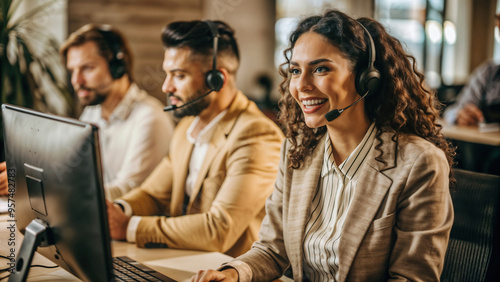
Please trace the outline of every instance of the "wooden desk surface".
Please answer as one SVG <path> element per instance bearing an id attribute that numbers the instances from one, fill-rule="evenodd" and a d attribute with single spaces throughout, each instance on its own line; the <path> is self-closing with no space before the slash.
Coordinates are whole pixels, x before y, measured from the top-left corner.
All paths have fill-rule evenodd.
<path id="1" fill-rule="evenodd" d="M 500 131 L 490 132 L 480 132 L 478 126 L 460 126 L 448 124 L 443 120 L 437 122 L 443 125 L 442 133 L 448 138 L 457 140 L 488 145 L 495 146 L 500 146 Z"/>
<path id="2" fill-rule="evenodd" d="M 144 264 L 178 281 L 184 281 L 189 280 L 196 271 L 203 268 L 192 268 L 198 266 L 207 268 L 218 268 L 222 263 L 231 259 L 231 257 L 220 253 L 209 253 L 200 251 L 167 249 L 151 249 L 139 248 L 132 244 L 124 242 L 112 241 L 111 246 L 113 256 L 127 256 Z M 12 248 L 14 248 L 16 253 L 19 251 L 23 238 L 22 234 L 16 229 L 12 236 L 8 227 L 16 222 L 9 221 L 8 214 L 0 214 L 0 255 L 9 256 Z M 60 267 L 49 269 L 36 267 L 30 269 L 28 281 L 81 281 Z M 55 264 L 43 256 L 36 253 L 33 260 L 32 265 L 36 264 L 48 266 L 54 266 Z M 176 258 L 180 260 L 183 258 L 189 258 L 190 264 L 181 266 L 172 264 L 173 267 L 169 267 L 169 260 L 175 262 Z M 7 259 L 0 258 L 0 269 L 9 267 Z M 9 245 L 9 237 L 14 238 L 15 245 Z M 0 274 L 0 278 L 9 274 L 4 272 Z M 199 256 L 204 259 L 196 261 Z M 209 259 L 206 259 L 208 255 Z"/>
<path id="3" fill-rule="evenodd" d="M 214 269 L 218 268 L 221 264 L 231 259 L 231 257 L 221 253 L 215 253 L 187 250 L 180 250 L 164 248 L 160 249 L 153 249 L 139 248 L 132 244 L 124 242 L 112 241 L 111 246 L 113 256 L 127 256 L 144 264 L 178 281 L 188 281 L 198 270 L 210 268 Z M 28 277 L 28 281 L 80 281 L 80 280 L 61 268 L 48 269 L 36 267 L 31 269 Z M 11 235 L 8 228 L 10 224 L 8 214 L 0 214 L 0 255 L 9 256 L 11 246 L 8 245 L 9 237 L 15 236 L 15 248 L 17 254 L 22 242 L 23 236 L 16 230 L 15 235 Z M 32 264 L 51 266 L 56 264 L 36 252 Z M 8 267 L 8 260 L 0 258 L 0 269 Z M 276 281 L 293 281 L 285 277 Z M 0 273 L 0 278 L 5 277 L 8 273 Z"/>

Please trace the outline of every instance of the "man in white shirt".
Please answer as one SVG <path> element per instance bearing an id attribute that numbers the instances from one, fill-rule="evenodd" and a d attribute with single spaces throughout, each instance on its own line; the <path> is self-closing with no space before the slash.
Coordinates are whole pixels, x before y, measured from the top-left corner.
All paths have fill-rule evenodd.
<path id="1" fill-rule="evenodd" d="M 100 138 L 105 190 L 107 199 L 112 200 L 120 196 L 141 183 L 151 172 L 168 151 L 170 139 L 175 125 L 172 117 L 164 113 L 162 103 L 141 89 L 133 82 L 132 73 L 132 57 L 129 46 L 120 32 L 107 25 L 100 26 L 88 24 L 75 31 L 63 44 L 60 51 L 71 77 L 71 83 L 78 97 L 81 106 L 85 107 L 79 120 L 99 125 L 100 131 Z"/>

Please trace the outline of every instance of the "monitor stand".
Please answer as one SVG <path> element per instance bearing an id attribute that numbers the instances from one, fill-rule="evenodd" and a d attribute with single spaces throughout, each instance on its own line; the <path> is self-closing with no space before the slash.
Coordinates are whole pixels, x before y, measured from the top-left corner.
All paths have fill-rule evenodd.
<path id="1" fill-rule="evenodd" d="M 35 252 L 39 246 L 45 247 L 54 244 L 50 235 L 50 228 L 47 223 L 39 219 L 34 219 L 26 228 L 23 241 L 21 247 L 17 256 L 15 267 L 15 271 L 11 273 L 8 282 L 21 282 L 26 281 L 32 260 Z"/>

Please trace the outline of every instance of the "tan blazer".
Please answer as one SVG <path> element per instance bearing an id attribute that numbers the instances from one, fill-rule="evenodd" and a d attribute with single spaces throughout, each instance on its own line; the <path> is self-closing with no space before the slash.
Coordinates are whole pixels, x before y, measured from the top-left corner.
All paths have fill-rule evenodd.
<path id="1" fill-rule="evenodd" d="M 265 116 L 256 105 L 239 92 L 226 113 L 216 126 L 198 178 L 195 184 L 184 216 L 183 209 L 186 181 L 190 156 L 193 146 L 186 138 L 186 132 L 195 117 L 185 117 L 176 127 L 168 154 L 140 187 L 133 190 L 121 198 L 131 205 L 134 215 L 145 216 L 140 220 L 136 233 L 136 243 L 140 247 L 158 243 L 166 244 L 169 248 L 191 249 L 223 252 L 233 256 L 239 255 L 250 249 L 252 243 L 256 241 L 261 222 L 265 214 L 264 207 L 266 199 L 272 191 L 278 168 L 280 147 L 283 140 L 283 134 L 277 125 Z"/>
<path id="2" fill-rule="evenodd" d="M 390 280 L 439 281 L 453 219 L 453 212 L 448 180 L 449 166 L 443 152 L 430 143 L 416 136 L 401 136 L 397 143 L 391 140 L 393 133 L 382 133 L 383 144 L 381 148 L 384 152 L 382 159 L 388 164 L 384 165 L 374 159 L 381 153 L 374 148 L 381 143 L 376 139 L 361 169 L 361 173 L 342 233 L 339 248 L 339 281 L 385 281 Z M 261 240 L 254 245 L 250 251 L 229 264 L 237 269 L 240 275 L 240 281 L 268 281 L 280 276 L 291 263 L 295 281 L 303 281 L 303 247 L 304 231 L 310 211 L 311 203 L 319 181 L 324 151 L 324 142 L 320 142 L 314 152 L 310 163 L 298 170 L 286 169 L 288 165 L 286 157 L 290 144 L 286 141 L 281 156 L 280 169 L 274 191 L 266 204 L 267 214 L 260 232 Z"/>

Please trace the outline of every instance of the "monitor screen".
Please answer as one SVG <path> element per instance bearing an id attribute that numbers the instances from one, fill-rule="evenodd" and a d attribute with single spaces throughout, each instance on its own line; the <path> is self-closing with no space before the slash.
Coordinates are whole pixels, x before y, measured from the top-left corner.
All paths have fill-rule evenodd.
<path id="1" fill-rule="evenodd" d="M 20 270 L 19 257 L 24 248 L 30 248 L 26 239 L 31 230 L 28 226 L 33 222 L 47 226 L 47 242 L 42 242 L 36 251 L 84 281 L 108 281 L 112 279 L 112 265 L 110 243 L 100 157 L 98 131 L 96 126 L 71 119 L 54 116 L 19 107 L 3 104 L 2 111 L 3 132 L 7 165 L 12 177 L 8 182 L 14 189 L 16 227 L 24 234 L 24 242 L 17 241 L 15 247 L 20 249 L 16 269 Z"/>

